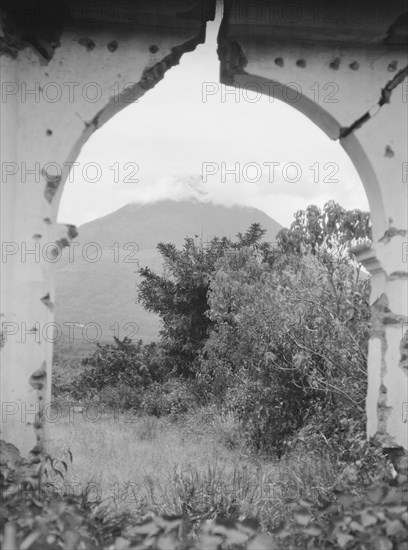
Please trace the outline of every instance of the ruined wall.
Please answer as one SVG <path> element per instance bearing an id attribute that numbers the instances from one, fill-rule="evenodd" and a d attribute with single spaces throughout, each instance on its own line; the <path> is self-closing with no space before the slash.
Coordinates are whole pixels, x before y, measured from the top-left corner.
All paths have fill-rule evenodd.
<path id="1" fill-rule="evenodd" d="M 408 249 L 407 238 L 408 194 L 407 134 L 408 110 L 407 6 L 400 2 L 307 2 L 287 4 L 283 2 L 257 3 L 240 0 L 227 0 L 224 19 L 219 38 L 219 54 L 221 62 L 221 80 L 226 84 L 259 91 L 290 104 L 311 119 L 333 140 L 338 140 L 349 155 L 361 177 L 369 202 L 373 225 L 373 242 L 371 247 L 361 246 L 356 251 L 357 256 L 372 275 L 372 302 L 373 321 L 368 364 L 367 434 L 385 448 L 408 447 L 407 409 L 408 405 L 407 323 L 408 319 Z"/>
<path id="2" fill-rule="evenodd" d="M 43 424 L 39 421 L 39 406 L 50 396 L 52 347 L 37 336 L 35 327 L 52 322 L 54 297 L 52 261 L 77 233 L 71 225 L 60 234 L 55 221 L 63 184 L 82 146 L 93 132 L 113 115 L 156 85 L 179 59 L 205 39 L 205 22 L 215 16 L 213 1 L 120 1 L 2 2 L 2 32 L 0 39 L 2 97 L 1 110 L 1 151 L 2 239 L 3 243 L 1 312 L 2 316 L 2 438 L 37 458 L 41 450 Z M 291 105 L 313 120 L 332 140 L 338 140 L 350 156 L 361 177 L 369 200 L 375 237 L 371 247 L 359 247 L 358 257 L 372 274 L 373 327 L 369 353 L 369 386 L 367 399 L 368 431 L 383 447 L 408 447 L 407 438 L 407 298 L 407 99 L 406 8 L 401 1 L 355 2 L 253 2 L 227 0 L 218 42 L 222 83 L 264 92 Z M 25 343 L 21 342 L 22 330 L 26 331 Z"/>
<path id="3" fill-rule="evenodd" d="M 40 408 L 50 398 L 52 346 L 36 333 L 53 321 L 54 286 L 53 281 L 53 260 L 76 234 L 74 226 L 67 226 L 62 233 L 55 220 L 64 182 L 83 145 L 92 133 L 117 112 L 139 98 L 160 81 L 171 67 L 177 64 L 182 56 L 204 41 L 206 21 L 214 16 L 213 2 L 168 1 L 132 2 L 32 2 L 3 3 L 1 14 L 3 34 L 0 38 L 2 98 L 1 111 L 1 158 L 2 174 L 1 189 L 2 239 L 3 243 L 1 304 L 2 324 L 2 438 L 16 445 L 26 457 L 30 452 L 35 457 L 40 453 L 44 425 L 39 418 Z"/>

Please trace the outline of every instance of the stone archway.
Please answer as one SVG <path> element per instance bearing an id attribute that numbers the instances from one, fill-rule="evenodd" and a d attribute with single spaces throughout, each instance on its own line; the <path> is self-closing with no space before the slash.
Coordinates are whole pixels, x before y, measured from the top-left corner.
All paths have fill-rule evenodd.
<path id="1" fill-rule="evenodd" d="M 373 225 L 373 244 L 358 247 L 355 251 L 357 257 L 372 275 L 372 332 L 369 346 L 367 412 L 367 434 L 385 448 L 408 447 L 407 405 L 408 377 L 408 278 L 407 265 L 408 189 L 407 162 L 408 84 L 407 31 L 403 23 L 407 18 L 407 13 L 399 2 L 377 2 L 372 10 L 367 2 L 358 5 L 336 2 L 327 7 L 318 2 L 287 5 L 283 3 L 257 3 L 240 0 L 226 0 L 224 18 L 219 37 L 219 53 L 221 64 L 221 82 L 238 87 L 255 88 L 296 108 L 318 125 L 332 140 L 339 140 L 358 171 L 368 197 Z"/>
<path id="2" fill-rule="evenodd" d="M 53 321 L 53 260 L 76 234 L 74 226 L 59 227 L 56 223 L 58 205 L 65 180 L 82 146 L 93 132 L 117 112 L 139 98 L 162 79 L 166 71 L 178 63 L 182 55 L 193 50 L 204 41 L 206 21 L 214 18 L 214 2 L 201 2 L 156 0 L 147 2 L 103 1 L 98 3 L 70 1 L 58 3 L 40 1 L 19 1 L 2 7 L 3 36 L 0 42 L 2 91 L 3 95 L 1 133 L 9 138 L 1 142 L 2 174 L 2 274 L 5 282 L 2 286 L 2 439 L 16 445 L 24 456 L 31 455 L 36 461 L 42 450 L 43 432 L 40 410 L 50 395 L 52 348 L 39 334 L 45 326 Z"/>
<path id="3" fill-rule="evenodd" d="M 106 1 L 90 5 L 64 0 L 56 11 L 54 3 L 17 2 L 2 9 L 3 35 L 0 41 L 2 92 L 2 133 L 10 138 L 2 144 L 2 268 L 5 281 L 2 290 L 2 437 L 39 461 L 44 429 L 39 415 L 50 388 L 52 348 L 38 336 L 38 328 L 53 321 L 52 260 L 77 232 L 68 225 L 60 235 L 55 216 L 65 180 L 80 149 L 92 133 L 129 102 L 136 100 L 163 78 L 165 72 L 205 39 L 205 23 L 214 17 L 215 2 L 186 0 L 143 2 Z M 293 105 L 324 130 L 331 139 L 339 139 L 357 168 L 368 195 L 374 226 L 374 244 L 357 250 L 358 257 L 372 274 L 373 328 L 369 351 L 368 434 L 386 448 L 408 448 L 405 405 L 407 404 L 407 341 L 404 334 L 407 324 L 407 152 L 406 121 L 407 79 L 406 37 L 400 23 L 402 12 L 399 2 L 380 1 L 374 13 L 370 3 L 334 2 L 336 18 L 323 19 L 321 2 L 299 2 L 296 13 L 288 12 L 286 2 L 260 3 L 237 0 L 226 0 L 224 17 L 218 38 L 222 84 L 247 87 L 255 83 L 261 91 Z M 24 329 L 25 342 L 20 341 Z"/>

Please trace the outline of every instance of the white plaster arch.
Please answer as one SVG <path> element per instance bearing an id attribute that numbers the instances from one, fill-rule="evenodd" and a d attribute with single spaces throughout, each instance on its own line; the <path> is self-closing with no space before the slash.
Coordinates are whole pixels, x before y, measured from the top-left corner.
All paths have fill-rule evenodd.
<path id="1" fill-rule="evenodd" d="M 339 121 L 330 112 L 294 87 L 279 81 L 266 79 L 260 76 L 245 74 L 238 74 L 233 77 L 235 86 L 250 90 L 252 85 L 256 84 L 256 89 L 268 96 L 281 101 L 299 111 L 318 127 L 332 140 L 338 140 L 342 127 Z M 368 156 L 360 142 L 357 135 L 351 133 L 347 140 L 339 139 L 340 143 L 355 167 L 359 175 L 368 199 L 373 226 L 378 236 L 383 234 L 387 226 L 387 221 L 379 183 L 372 165 Z M 297 100 L 292 102 L 289 98 L 289 90 Z"/>
<path id="2" fill-rule="evenodd" d="M 370 249 L 360 250 L 359 256 L 373 275 L 373 327 L 369 356 L 369 387 L 367 399 L 368 431 L 384 447 L 408 448 L 407 419 L 403 417 L 403 405 L 407 403 L 407 349 L 402 330 L 408 323 L 407 261 L 408 257 L 407 183 L 402 176 L 401 167 L 407 163 L 407 95 L 401 94 L 402 83 L 406 89 L 407 67 L 406 43 L 397 19 L 400 7 L 380 2 L 381 13 L 387 15 L 386 27 L 382 28 L 370 6 L 349 1 L 347 6 L 345 23 L 338 27 L 331 23 L 326 27 L 312 17 L 290 26 L 287 21 L 272 21 L 267 16 L 258 24 L 241 24 L 237 13 L 220 30 L 221 83 L 238 86 L 255 79 L 264 87 L 275 83 L 278 97 L 290 82 L 296 82 L 302 91 L 297 108 L 334 139 L 338 138 L 357 169 L 365 187 L 373 217 L 374 241 Z M 145 2 L 123 3 L 131 12 L 118 21 L 110 11 L 118 3 L 106 1 L 101 8 L 103 20 L 99 23 L 73 19 L 55 40 L 42 36 L 44 20 L 40 19 L 38 40 L 30 46 L 20 29 L 0 37 L 1 79 L 11 86 L 7 102 L 2 103 L 1 132 L 9 138 L 1 142 L 2 163 L 11 167 L 6 181 L 2 180 L 2 239 L 17 246 L 57 241 L 56 213 L 69 168 L 65 163 L 74 161 L 83 145 L 95 129 L 124 106 L 120 100 L 129 80 L 144 91 L 157 83 L 182 54 L 193 50 L 204 38 L 206 16 L 199 1 L 192 11 L 191 2 L 171 2 Z M 46 396 L 45 389 L 50 387 L 51 355 L 50 345 L 33 339 L 23 345 L 10 339 L 2 344 L 2 402 L 14 407 L 2 422 L 2 437 L 39 462 L 42 450 L 43 428 L 38 411 Z M 2 287 L 2 321 L 9 325 L 45 323 L 53 320 L 52 266 L 42 259 L 23 265 L 17 253 L 12 253 L 1 266 L 6 282 Z M 101 97 L 93 103 L 78 95 L 72 102 L 67 95 L 59 101 L 21 101 L 21 92 L 26 85 L 40 95 L 49 83 L 88 82 L 92 79 L 101 86 Z M 340 128 L 349 128 L 378 103 L 383 91 L 400 74 L 402 79 L 375 115 L 341 139 Z M 338 85 L 339 101 L 314 100 L 312 84 L 322 90 L 329 81 Z M 49 162 L 65 167 L 57 179 L 43 169 Z M 361 37 L 354 11 L 368 20 Z M 24 165 L 30 168 L 33 181 L 29 183 L 20 174 Z M 120 94 L 113 99 L 111 86 L 117 80 Z M 304 42 L 298 39 L 303 31 Z"/>

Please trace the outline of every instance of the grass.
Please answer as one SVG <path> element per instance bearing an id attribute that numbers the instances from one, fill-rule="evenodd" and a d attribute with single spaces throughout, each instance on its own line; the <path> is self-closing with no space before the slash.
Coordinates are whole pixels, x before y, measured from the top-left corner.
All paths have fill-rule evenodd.
<path id="1" fill-rule="evenodd" d="M 72 452 L 73 460 L 63 482 L 59 478 L 59 484 L 77 492 L 88 491 L 88 498 L 103 499 L 109 510 L 130 512 L 134 517 L 140 519 L 150 514 L 184 514 L 195 526 L 203 519 L 211 519 L 219 515 L 230 515 L 236 517 L 256 517 L 266 531 L 290 516 L 290 503 L 299 498 L 308 498 L 316 501 L 327 496 L 336 479 L 336 468 L 318 454 L 292 457 L 278 463 L 266 457 L 260 459 L 244 446 L 242 428 L 232 415 L 221 415 L 208 407 L 175 422 L 151 417 L 132 417 L 128 414 L 104 413 L 94 422 L 87 420 L 87 411 L 75 412 L 70 418 L 66 413 L 59 421 L 48 425 L 47 445 L 49 454 L 58 459 L 66 457 L 68 449 Z M 89 418 L 96 414 L 88 411 Z"/>
<path id="2" fill-rule="evenodd" d="M 86 421 L 86 412 L 75 412 L 70 421 L 67 415 L 58 422 L 48 424 L 47 451 L 54 457 L 63 457 L 69 448 L 74 458 L 65 481 L 84 485 L 91 481 L 98 484 L 104 497 L 111 495 L 113 488 L 125 488 L 130 484 L 143 490 L 150 487 L 152 482 L 164 488 L 178 472 L 185 472 L 194 468 L 199 472 L 207 471 L 208 465 L 217 463 L 223 470 L 233 472 L 235 467 L 244 462 L 235 453 L 221 446 L 213 437 L 203 437 L 201 433 L 194 436 L 182 423 L 171 423 L 165 419 L 157 419 L 153 417 L 131 417 L 130 415 L 104 414 L 95 422 Z M 137 500 L 142 501 L 140 495 Z"/>
<path id="3" fill-rule="evenodd" d="M 381 548 L 391 548 L 408 538 L 408 515 L 402 503 L 404 475 L 400 481 L 400 486 L 379 484 L 360 497 L 342 492 L 334 505 L 332 492 L 339 480 L 339 462 L 316 452 L 295 450 L 279 462 L 257 455 L 246 448 L 243 428 L 231 414 L 219 414 L 216 409 L 207 407 L 173 421 L 145 416 L 133 418 L 106 411 L 98 417 L 78 405 L 70 417 L 67 406 L 59 421 L 48 424 L 48 455 L 45 463 L 49 472 L 42 487 L 51 489 L 45 502 L 29 487 L 16 492 L 12 472 L 7 486 L 8 492 L 0 537 L 2 547 L 23 549 L 52 547 L 77 548 L 163 548 L 184 550 L 235 549 L 291 550 L 307 548 L 358 548 L 374 548 L 379 540 Z M 328 500 L 332 502 L 321 510 L 315 505 Z M 66 493 L 76 492 L 80 499 L 66 498 Z M 52 491 L 59 484 L 59 495 Z"/>

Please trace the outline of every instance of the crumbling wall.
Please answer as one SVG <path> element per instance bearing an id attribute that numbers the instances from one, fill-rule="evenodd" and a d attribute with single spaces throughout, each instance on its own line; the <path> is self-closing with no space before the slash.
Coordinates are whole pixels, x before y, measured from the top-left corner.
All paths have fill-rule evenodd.
<path id="1" fill-rule="evenodd" d="M 41 408 L 49 395 L 52 353 L 51 345 L 36 337 L 35 326 L 52 322 L 54 300 L 52 259 L 75 235 L 75 228 L 67 226 L 62 234 L 57 233 L 56 216 L 64 182 L 83 145 L 96 129 L 129 103 L 137 100 L 164 77 L 165 73 L 205 38 L 205 22 L 215 16 L 213 1 L 103 1 L 97 3 L 40 1 L 6 3 L 1 9 L 2 31 L 0 38 L 2 97 L 1 144 L 2 188 L 2 368 L 2 438 L 38 460 L 43 438 Z M 369 384 L 367 400 L 367 433 L 386 448 L 407 448 L 407 246 L 407 53 L 406 8 L 399 2 L 379 1 L 374 11 L 371 2 L 300 2 L 289 6 L 287 2 L 252 2 L 241 0 L 225 0 L 225 14 L 218 38 L 222 83 L 261 92 L 288 103 L 310 118 L 333 140 L 339 140 L 359 172 L 369 200 L 374 232 L 373 245 L 358 248 L 355 253 L 372 275 L 373 330 L 369 349 Z M 23 325 L 27 333 L 25 343 L 20 342 Z"/>
<path id="2" fill-rule="evenodd" d="M 214 17 L 214 3 L 184 0 L 139 2 L 112 1 L 90 2 L 32 0 L 3 3 L 1 10 L 2 34 L 0 38 L 2 97 L 1 111 L 2 221 L 2 293 L 1 298 L 2 330 L 2 439 L 19 447 L 22 455 L 37 460 L 41 452 L 46 415 L 52 417 L 49 405 L 53 345 L 39 336 L 37 331 L 53 321 L 54 286 L 53 279 L 53 261 L 76 234 L 74 226 L 57 227 L 56 218 L 63 185 L 83 145 L 93 132 L 122 108 L 137 100 L 157 84 L 185 53 L 193 51 L 205 38 L 206 21 Z"/>
<path id="3" fill-rule="evenodd" d="M 371 299 L 373 320 L 368 362 L 367 435 L 384 448 L 408 448 L 407 406 L 408 401 L 407 343 L 408 309 L 407 237 L 408 195 L 407 131 L 408 109 L 407 7 L 398 2 L 375 2 L 375 9 L 367 2 L 334 2 L 329 5 L 319 2 L 303 2 L 288 4 L 284 2 L 256 3 L 243 0 L 226 0 L 224 17 L 219 36 L 219 56 L 221 63 L 221 82 L 236 87 L 261 92 L 293 106 L 313 121 L 333 140 L 339 141 L 350 157 L 359 173 L 368 197 L 373 225 L 373 244 L 359 247 L 355 250 L 357 257 L 372 275 Z"/>

